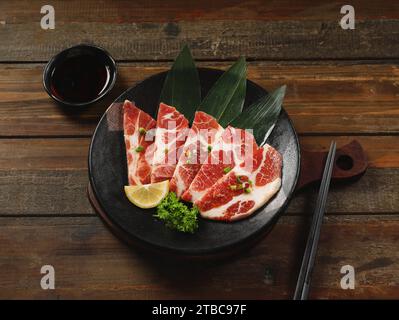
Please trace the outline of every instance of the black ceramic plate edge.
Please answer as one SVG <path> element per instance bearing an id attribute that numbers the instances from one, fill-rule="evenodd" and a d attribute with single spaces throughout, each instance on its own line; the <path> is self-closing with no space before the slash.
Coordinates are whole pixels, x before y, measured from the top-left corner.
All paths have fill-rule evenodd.
<path id="1" fill-rule="evenodd" d="M 93 193 L 98 203 L 107 217 L 112 223 L 114 228 L 122 230 L 120 231 L 131 238 L 144 246 L 148 246 L 157 251 L 168 252 L 176 255 L 191 256 L 201 256 L 218 254 L 224 251 L 230 250 L 240 243 L 246 242 L 259 237 L 262 234 L 266 234 L 274 225 L 287 207 L 291 199 L 298 181 L 300 170 L 300 147 L 297 133 L 296 132 L 291 120 L 285 110 L 283 109 L 279 117 L 286 117 L 292 129 L 295 140 L 297 151 L 298 149 L 297 160 L 297 169 L 291 189 L 286 196 L 286 200 L 283 205 L 279 207 L 269 221 L 255 232 L 239 240 L 236 244 L 232 244 L 217 246 L 211 249 L 202 249 L 188 250 L 179 248 L 178 250 L 170 247 L 165 247 L 154 244 L 132 234 L 122 226 L 118 225 L 114 218 L 105 211 L 102 201 L 98 194 L 93 178 L 91 164 L 92 151 L 94 138 L 104 117 L 105 117 L 109 108 L 107 108 L 98 123 L 93 133 L 89 148 L 88 163 L 89 179 Z M 167 71 L 155 74 L 141 81 L 134 86 L 129 88 L 117 97 L 114 102 L 120 100 L 127 94 L 125 93 L 139 86 L 146 81 L 155 78 L 165 76 Z M 198 68 L 199 71 L 216 71 L 220 72 L 222 70 L 211 68 Z M 263 88 L 250 80 L 246 80 L 252 85 L 262 91 L 267 91 Z M 240 223 L 240 221 L 236 221 L 235 223 Z"/>

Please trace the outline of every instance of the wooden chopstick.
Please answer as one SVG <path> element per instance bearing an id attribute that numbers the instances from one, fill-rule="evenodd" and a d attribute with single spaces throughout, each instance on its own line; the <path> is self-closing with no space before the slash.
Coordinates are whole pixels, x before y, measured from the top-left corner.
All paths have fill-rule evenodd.
<path id="1" fill-rule="evenodd" d="M 326 162 L 321 183 L 314 214 L 305 250 L 294 296 L 294 300 L 306 300 L 308 297 L 311 277 L 319 239 L 322 222 L 325 210 L 328 192 L 331 179 L 332 171 L 334 164 L 336 147 L 336 143 L 332 140 Z"/>

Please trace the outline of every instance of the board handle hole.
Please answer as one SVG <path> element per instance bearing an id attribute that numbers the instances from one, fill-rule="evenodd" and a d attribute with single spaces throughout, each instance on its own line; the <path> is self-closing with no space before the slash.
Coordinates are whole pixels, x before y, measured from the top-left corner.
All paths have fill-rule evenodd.
<path id="1" fill-rule="evenodd" d="M 342 170 L 348 171 L 349 170 L 353 168 L 354 164 L 353 158 L 347 155 L 340 155 L 336 160 L 336 165 Z"/>

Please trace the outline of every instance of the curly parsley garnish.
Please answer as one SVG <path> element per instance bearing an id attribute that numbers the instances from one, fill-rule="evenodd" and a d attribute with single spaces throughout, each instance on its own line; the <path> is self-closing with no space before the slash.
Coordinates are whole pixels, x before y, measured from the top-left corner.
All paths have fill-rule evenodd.
<path id="1" fill-rule="evenodd" d="M 154 216 L 165 222 L 166 226 L 172 229 L 182 232 L 194 233 L 198 228 L 198 221 L 197 217 L 199 213 L 198 209 L 194 206 L 190 209 L 188 206 L 181 202 L 179 200 L 174 192 L 170 192 L 162 201 L 157 207 L 157 214 Z"/>

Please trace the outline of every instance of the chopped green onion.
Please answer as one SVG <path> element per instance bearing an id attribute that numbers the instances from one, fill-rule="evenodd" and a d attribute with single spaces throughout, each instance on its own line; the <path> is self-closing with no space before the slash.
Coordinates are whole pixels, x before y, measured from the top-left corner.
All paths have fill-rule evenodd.
<path id="1" fill-rule="evenodd" d="M 246 192 L 244 193 L 250 193 L 251 191 L 252 190 L 248 187 L 247 188 L 246 187 L 244 191 Z"/>
<path id="2" fill-rule="evenodd" d="M 211 152 L 212 148 L 211 144 L 210 146 L 209 144 L 207 148 L 208 152 Z"/>
<path id="3" fill-rule="evenodd" d="M 146 132 L 147 132 L 145 128 L 140 127 L 139 129 L 139 133 L 142 135 L 146 134 Z"/>
<path id="4" fill-rule="evenodd" d="M 225 167 L 223 170 L 224 173 L 226 174 L 232 170 L 232 168 L 228 166 L 229 167 Z"/>
<path id="5" fill-rule="evenodd" d="M 237 176 L 236 179 L 238 183 L 242 183 L 244 181 L 242 181 L 240 176 Z"/>
<path id="6" fill-rule="evenodd" d="M 135 148 L 136 153 L 137 152 L 140 152 L 144 150 L 144 147 L 143 146 L 139 146 Z"/>

